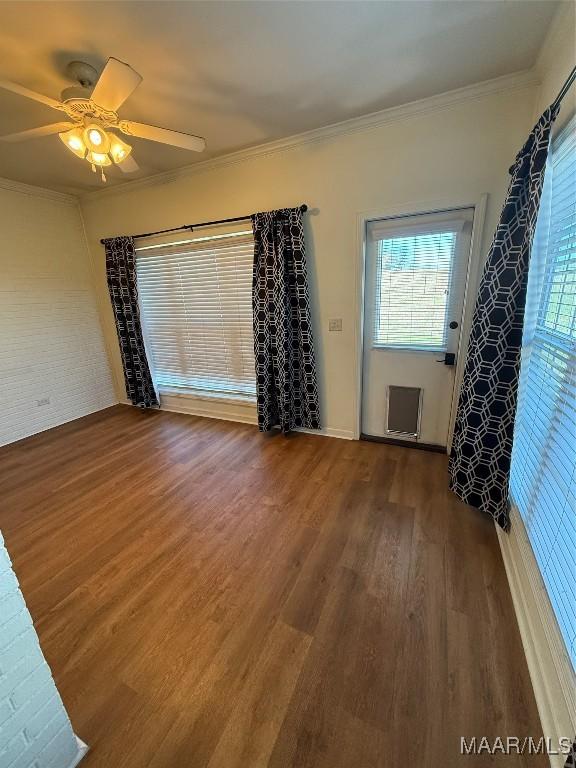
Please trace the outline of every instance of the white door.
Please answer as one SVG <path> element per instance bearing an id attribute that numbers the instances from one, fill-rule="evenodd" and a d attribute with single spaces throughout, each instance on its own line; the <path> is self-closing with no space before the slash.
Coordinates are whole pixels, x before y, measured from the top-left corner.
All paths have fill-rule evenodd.
<path id="1" fill-rule="evenodd" d="M 469 267 L 472 225 L 474 209 L 460 209 L 380 220 L 368 222 L 366 236 L 362 401 L 362 436 L 408 441 L 446 448 L 454 397 L 456 356 L 460 340 L 465 290 Z"/>

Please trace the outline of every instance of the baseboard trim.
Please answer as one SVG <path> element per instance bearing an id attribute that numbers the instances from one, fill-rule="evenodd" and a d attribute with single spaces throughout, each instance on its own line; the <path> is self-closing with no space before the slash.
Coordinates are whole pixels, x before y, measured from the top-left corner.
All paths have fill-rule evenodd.
<path id="1" fill-rule="evenodd" d="M 352 430 L 347 430 L 327 427 L 319 429 L 295 428 L 293 431 L 312 435 L 330 437 L 339 439 L 350 440 L 354 440 L 354 434 Z"/>
<path id="2" fill-rule="evenodd" d="M 67 768 L 75 768 L 81 761 L 87 753 L 89 751 L 89 747 L 77 736 L 75 736 L 77 744 L 77 754 L 73 760 Z"/>
<path id="3" fill-rule="evenodd" d="M 248 424 L 257 424 L 256 406 L 252 404 L 240 402 L 236 404 L 218 401 L 217 399 L 197 398 L 191 395 L 178 395 L 160 394 L 161 410 L 170 412 Z"/>
<path id="4" fill-rule="evenodd" d="M 175 405 L 163 403 L 160 409 L 163 411 L 203 417 L 248 424 L 257 425 L 257 419 L 256 412 L 243 414 L 232 413 L 224 408 L 215 408 L 207 409 L 192 398 L 179 398 L 179 402 L 177 406 Z M 327 427 L 322 429 L 317 430 L 302 428 L 297 428 L 292 431 L 308 434 L 350 440 L 354 439 L 354 431 Z M 132 405 L 128 400 L 122 399 L 119 404 L 130 406 Z M 251 409 L 249 405 L 246 410 Z"/>
<path id="5" fill-rule="evenodd" d="M 513 507 L 510 533 L 506 533 L 496 525 L 502 555 L 510 587 L 512 597 L 544 736 L 550 739 L 552 745 L 558 746 L 561 739 L 573 739 L 576 732 L 576 677 L 564 649 L 564 645 L 521 518 L 517 510 Z M 551 755 L 549 756 L 551 768 L 564 768 L 566 754 Z"/>
<path id="6" fill-rule="evenodd" d="M 360 439 L 364 441 L 387 444 L 401 447 L 417 449 L 426 451 L 447 454 L 447 447 L 436 444 L 420 442 L 416 440 L 404 440 L 397 438 L 368 435 L 364 433 L 360 433 Z"/>
<path id="7" fill-rule="evenodd" d="M 0 439 L 0 448 L 10 445 L 14 445 L 27 439 L 64 425 L 70 423 L 115 406 L 121 401 L 114 399 L 104 405 L 100 405 L 89 409 L 80 414 L 69 417 L 71 418 L 66 417 L 62 420 L 54 424 L 35 429 L 27 434 L 15 439 L 10 439 L 6 441 Z"/>
<path id="8" fill-rule="evenodd" d="M 256 425 L 257 421 L 247 416 L 243 416 L 222 410 L 212 411 L 207 411 L 200 408 L 196 408 L 192 407 L 188 408 L 184 407 L 162 406 L 161 409 L 162 411 L 202 417 L 239 423 Z"/>

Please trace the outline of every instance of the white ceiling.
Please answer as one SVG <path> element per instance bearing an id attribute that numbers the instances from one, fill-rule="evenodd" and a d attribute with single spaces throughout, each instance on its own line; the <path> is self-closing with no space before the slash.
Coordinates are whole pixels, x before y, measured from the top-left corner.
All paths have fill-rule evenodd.
<path id="1" fill-rule="evenodd" d="M 143 75 L 144 81 L 120 110 L 121 117 L 205 136 L 209 150 L 201 155 L 136 139 L 130 141 L 141 172 L 126 177 L 114 168 L 107 183 L 116 184 L 251 146 L 531 67 L 558 4 L 554 1 L 467 0 L 312 2 L 218 2 L 129 1 L 125 2 L 0 2 L 0 79 L 8 79 L 56 98 L 69 83 L 62 74 L 68 62 L 79 58 L 101 68 L 109 55 L 127 62 Z M 75 158 L 54 135 L 20 144 L 0 144 L 0 176 L 63 191 L 79 193 L 101 185 L 86 163 Z M 0 135 L 61 120 L 61 112 L 0 90 Z"/>

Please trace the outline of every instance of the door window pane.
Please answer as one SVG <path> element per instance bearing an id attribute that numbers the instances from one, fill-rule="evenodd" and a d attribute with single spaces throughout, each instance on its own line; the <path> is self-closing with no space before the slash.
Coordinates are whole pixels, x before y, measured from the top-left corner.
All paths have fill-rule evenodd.
<path id="1" fill-rule="evenodd" d="M 457 233 L 453 231 L 439 232 L 397 236 L 379 240 L 377 244 L 377 268 L 373 342 L 375 346 L 436 350 L 441 351 L 446 350 L 449 300 Z"/>

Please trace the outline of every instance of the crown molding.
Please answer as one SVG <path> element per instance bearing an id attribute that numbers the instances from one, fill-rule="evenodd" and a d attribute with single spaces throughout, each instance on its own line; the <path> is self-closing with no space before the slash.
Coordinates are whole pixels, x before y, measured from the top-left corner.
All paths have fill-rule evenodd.
<path id="1" fill-rule="evenodd" d="M 72 195 L 41 187 L 27 184 L 13 180 L 0 177 L 0 189 L 19 193 L 38 198 L 41 198 L 70 205 L 78 205 L 78 197 Z"/>
<path id="2" fill-rule="evenodd" d="M 169 171 L 156 174 L 112 187 L 89 192 L 80 195 L 80 199 L 84 204 L 102 197 L 126 193 L 152 186 L 166 184 L 179 179 L 253 159 L 291 150 L 304 145 L 329 140 L 336 137 L 374 130 L 391 123 L 446 109 L 468 101 L 480 99 L 487 96 L 539 86 L 541 80 L 533 69 L 519 72 L 474 84 L 429 97 L 340 122 L 285 138 L 269 142 L 188 165 Z"/>

